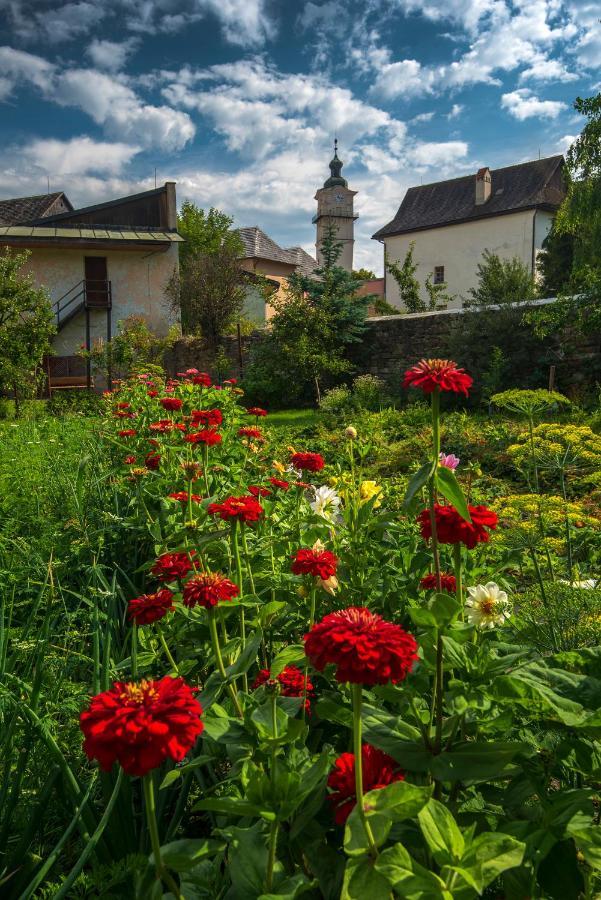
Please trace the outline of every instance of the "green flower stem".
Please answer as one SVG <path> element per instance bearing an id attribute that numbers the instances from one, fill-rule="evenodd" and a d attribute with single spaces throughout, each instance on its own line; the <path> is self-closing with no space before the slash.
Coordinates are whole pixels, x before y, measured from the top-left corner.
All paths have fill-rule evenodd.
<path id="1" fill-rule="evenodd" d="M 271 893 L 273 882 L 273 876 L 276 859 L 278 834 L 279 830 L 279 823 L 277 819 L 271 825 L 269 841 L 269 847 L 266 878 L 266 892 Z M 275 798 L 276 792 L 276 763 L 277 749 L 274 743 L 271 750 L 271 763 L 270 770 L 272 793 L 272 797 Z M 278 737 L 277 718 L 277 696 L 274 691 L 271 696 L 272 714 L 272 729 L 274 741 Z"/>
<path id="2" fill-rule="evenodd" d="M 131 645 L 131 653 L 132 675 L 133 679 L 136 680 L 138 676 L 138 625 L 134 622 L 132 626 Z"/>
<path id="3" fill-rule="evenodd" d="M 353 716 L 353 741 L 355 761 L 355 788 L 357 808 L 366 834 L 371 856 L 375 858 L 378 853 L 373 834 L 364 810 L 363 793 L 362 752 L 362 725 L 361 718 L 362 696 L 362 684 L 352 684 Z"/>
<path id="4" fill-rule="evenodd" d="M 168 645 L 165 638 L 161 625 L 157 623 L 157 630 L 159 637 L 160 642 L 170 665 L 178 677 L 180 674 L 179 669 L 171 653 Z"/>
<path id="5" fill-rule="evenodd" d="M 456 582 L 456 595 L 460 605 L 461 615 L 463 619 L 463 588 L 462 563 L 461 544 L 458 543 L 453 546 L 454 566 L 454 571 Z"/>
<path id="6" fill-rule="evenodd" d="M 440 392 L 437 388 L 431 396 L 433 447 L 433 463 L 434 473 L 430 479 L 429 488 L 429 512 L 430 512 L 432 551 L 438 591 L 442 591 L 440 558 L 435 515 L 436 486 L 435 475 L 439 463 L 440 449 Z M 443 661 L 443 645 L 442 636 L 438 633 L 436 651 L 435 685 L 433 694 L 431 718 L 435 723 L 434 753 L 440 753 L 442 744 L 443 705 L 443 680 L 444 676 Z"/>
<path id="7" fill-rule="evenodd" d="M 250 555 L 247 542 L 246 526 L 242 522 L 241 527 L 242 542 L 247 571 L 252 595 L 256 594 Z"/>
<path id="8" fill-rule="evenodd" d="M 311 631 L 315 621 L 316 603 L 316 597 L 317 589 L 314 582 L 310 591 L 310 605 L 309 626 L 308 630 Z M 307 685 L 309 666 L 308 658 L 306 659 L 304 667 L 304 681 L 303 694 L 302 717 L 304 722 L 306 716 Z"/>
<path id="9" fill-rule="evenodd" d="M 236 571 L 236 582 L 239 589 L 239 599 L 242 600 L 243 596 L 243 582 L 242 565 L 239 542 L 239 532 L 238 534 L 239 524 L 235 519 L 232 524 L 232 550 L 234 558 Z M 239 608 L 239 624 L 240 630 L 241 650 L 244 650 L 246 643 L 245 612 L 243 604 Z M 245 672 L 242 677 L 244 691 L 248 692 L 248 680 Z"/>
<path id="10" fill-rule="evenodd" d="M 216 661 L 221 677 L 226 681 L 227 677 L 220 648 L 216 620 L 216 614 L 214 609 L 208 609 L 208 615 L 209 627 L 212 645 Z M 236 690 L 232 684 L 228 682 L 227 687 L 235 707 L 237 715 L 243 719 L 243 711 L 240 704 Z"/>
<path id="11" fill-rule="evenodd" d="M 537 559 L 535 550 L 531 547 L 530 553 L 533 564 L 541 592 L 541 598 L 549 620 L 549 625 L 554 653 L 558 651 L 559 647 L 553 621 L 553 614 L 546 592 L 539 564 Z"/>
<path id="12" fill-rule="evenodd" d="M 208 447 L 204 443 L 202 452 L 203 462 L 203 471 L 206 494 L 210 497 L 210 491 L 208 479 Z"/>
<path id="13" fill-rule="evenodd" d="M 560 472 L 562 495 L 564 503 L 564 520 L 566 537 L 567 563 L 568 578 L 571 586 L 573 583 L 573 554 L 571 536 L 566 486 L 564 469 L 562 468 Z"/>
<path id="14" fill-rule="evenodd" d="M 177 884 L 165 868 L 162 861 L 156 814 L 153 778 L 153 773 L 149 772 L 143 778 L 144 793 L 147 822 L 155 864 L 157 878 L 165 884 L 174 895 L 177 900 L 181 900 L 181 895 Z"/>

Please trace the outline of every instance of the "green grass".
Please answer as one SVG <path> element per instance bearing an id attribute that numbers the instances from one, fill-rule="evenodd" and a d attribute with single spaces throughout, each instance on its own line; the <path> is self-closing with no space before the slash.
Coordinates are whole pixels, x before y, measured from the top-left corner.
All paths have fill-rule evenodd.
<path id="1" fill-rule="evenodd" d="M 320 416 L 319 411 L 312 409 L 292 409 L 288 410 L 279 411 L 269 414 L 268 423 L 270 427 L 305 427 L 318 424 L 320 421 Z"/>

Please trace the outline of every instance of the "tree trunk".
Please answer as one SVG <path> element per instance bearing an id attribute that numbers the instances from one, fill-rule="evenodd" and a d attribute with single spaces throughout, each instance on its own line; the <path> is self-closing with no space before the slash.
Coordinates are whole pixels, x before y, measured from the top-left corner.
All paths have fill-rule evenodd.
<path id="1" fill-rule="evenodd" d="M 16 382 L 13 382 L 13 388 L 15 411 L 15 418 L 20 418 L 21 408 L 19 394 L 17 384 Z"/>
<path id="2" fill-rule="evenodd" d="M 317 377 L 314 378 L 314 379 L 316 391 L 317 404 L 320 405 L 321 401 L 321 397 L 319 381 Z"/>

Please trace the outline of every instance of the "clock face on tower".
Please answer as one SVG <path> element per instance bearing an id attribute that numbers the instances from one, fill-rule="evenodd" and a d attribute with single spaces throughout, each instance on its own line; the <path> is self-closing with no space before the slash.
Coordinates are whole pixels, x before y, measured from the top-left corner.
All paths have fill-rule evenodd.
<path id="1" fill-rule="evenodd" d="M 336 203 L 342 203 L 344 199 L 344 195 L 340 193 L 336 193 L 334 198 Z"/>

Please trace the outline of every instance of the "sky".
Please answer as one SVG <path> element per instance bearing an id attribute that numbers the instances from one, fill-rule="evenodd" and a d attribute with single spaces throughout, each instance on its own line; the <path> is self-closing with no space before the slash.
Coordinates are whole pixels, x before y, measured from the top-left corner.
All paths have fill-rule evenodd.
<path id="1" fill-rule="evenodd" d="M 393 217 L 408 187 L 476 172 L 483 165 L 496 168 L 565 151 L 584 123 L 571 107 L 575 98 L 601 91 L 601 2 L 593 0 L 209 0 L 0 0 L 0 199 L 63 190 L 76 207 L 155 187 L 167 180 L 177 181 L 178 203 L 188 198 L 204 208 L 215 206 L 232 216 L 236 226 L 258 225 L 282 246 L 300 245 L 314 254 L 315 191 L 326 180 L 335 135 L 349 186 L 356 191 L 355 264 L 382 273 L 382 247 L 370 236 Z"/>

